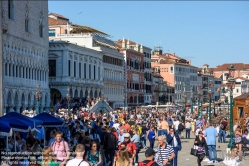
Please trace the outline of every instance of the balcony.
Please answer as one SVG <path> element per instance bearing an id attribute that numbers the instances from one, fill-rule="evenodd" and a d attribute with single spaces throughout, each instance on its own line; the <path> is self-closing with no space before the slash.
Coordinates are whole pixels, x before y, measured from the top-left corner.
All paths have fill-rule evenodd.
<path id="1" fill-rule="evenodd" d="M 110 78 L 105 78 L 103 79 L 104 83 L 113 84 L 119 85 L 123 85 L 126 83 L 124 81 L 112 79 Z"/>

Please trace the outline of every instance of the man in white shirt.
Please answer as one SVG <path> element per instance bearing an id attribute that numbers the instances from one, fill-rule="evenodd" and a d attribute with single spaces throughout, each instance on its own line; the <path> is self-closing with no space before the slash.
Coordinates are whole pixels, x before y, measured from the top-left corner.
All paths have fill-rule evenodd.
<path id="1" fill-rule="evenodd" d="M 75 158 L 68 161 L 66 165 L 67 166 L 91 166 L 85 161 L 84 161 L 83 157 L 85 152 L 85 148 L 84 145 L 80 144 L 79 143 L 76 147 L 75 151 L 76 155 L 76 157 Z"/>
<path id="2" fill-rule="evenodd" d="M 179 119 L 176 117 L 173 123 L 176 133 L 179 134 L 178 127 L 180 123 Z"/>

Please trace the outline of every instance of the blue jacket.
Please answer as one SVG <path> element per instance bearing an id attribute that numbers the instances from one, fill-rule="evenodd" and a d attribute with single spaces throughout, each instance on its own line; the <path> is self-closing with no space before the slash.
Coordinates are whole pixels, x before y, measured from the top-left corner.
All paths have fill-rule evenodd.
<path id="1" fill-rule="evenodd" d="M 177 147 L 179 151 L 182 149 L 181 141 L 179 135 L 178 134 L 174 134 L 174 136 L 175 136 L 178 143 Z M 169 145 L 171 145 L 173 148 L 173 137 L 169 134 L 167 134 L 167 138 L 166 139 Z"/>

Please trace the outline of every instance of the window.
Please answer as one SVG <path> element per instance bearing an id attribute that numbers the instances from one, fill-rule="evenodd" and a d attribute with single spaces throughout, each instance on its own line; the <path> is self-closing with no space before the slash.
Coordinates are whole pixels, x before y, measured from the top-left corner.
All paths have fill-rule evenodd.
<path id="1" fill-rule="evenodd" d="M 71 72 L 71 62 L 72 61 L 68 60 L 68 76 L 72 75 L 70 74 Z"/>
<path id="2" fill-rule="evenodd" d="M 239 93 L 239 89 L 237 87 L 236 92 Z"/>
<path id="3" fill-rule="evenodd" d="M 49 29 L 49 36 L 55 36 L 56 32 L 55 33 L 55 29 Z"/>
<path id="4" fill-rule="evenodd" d="M 98 72 L 99 80 L 101 76 L 100 75 L 100 67 L 98 67 Z"/>
<path id="5" fill-rule="evenodd" d="M 84 80 L 86 77 L 86 63 L 84 63 Z"/>
<path id="6" fill-rule="evenodd" d="M 82 78 L 81 73 L 81 63 L 79 63 L 79 77 Z"/>
<path id="7" fill-rule="evenodd" d="M 242 107 L 238 107 L 239 114 L 239 118 L 244 118 L 244 108 Z"/>
<path id="8" fill-rule="evenodd" d="M 9 19 L 15 20 L 14 19 L 14 4 L 13 0 L 8 0 L 8 15 Z"/>
<path id="9" fill-rule="evenodd" d="M 7 71 L 8 67 L 6 62 L 5 64 L 5 76 L 8 76 Z"/>
<path id="10" fill-rule="evenodd" d="M 29 10 L 27 5 L 26 4 L 25 15 L 25 31 L 28 32 L 29 32 Z"/>
<path id="11" fill-rule="evenodd" d="M 49 76 L 52 77 L 56 76 L 56 60 L 49 60 Z"/>
<path id="12" fill-rule="evenodd" d="M 89 64 L 89 79 L 91 79 L 91 64 Z"/>
<path id="13" fill-rule="evenodd" d="M 42 37 L 43 37 L 43 12 L 40 12 L 39 26 L 39 36 Z"/>
<path id="14" fill-rule="evenodd" d="M 76 77 L 76 62 L 74 60 L 74 77 Z"/>
<path id="15" fill-rule="evenodd" d="M 171 65 L 170 69 L 170 73 L 171 73 L 175 72 L 173 71 L 173 67 Z"/>
<path id="16" fill-rule="evenodd" d="M 94 64 L 94 81 L 96 78 L 96 66 Z"/>

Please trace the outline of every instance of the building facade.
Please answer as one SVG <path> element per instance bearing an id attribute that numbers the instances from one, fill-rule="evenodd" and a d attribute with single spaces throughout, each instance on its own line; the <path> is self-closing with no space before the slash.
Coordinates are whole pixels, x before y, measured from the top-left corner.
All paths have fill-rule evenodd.
<path id="1" fill-rule="evenodd" d="M 203 67 L 198 69 L 198 75 L 199 79 L 198 84 L 202 85 L 201 86 L 201 97 L 202 97 L 201 101 L 204 103 L 210 102 L 209 101 L 209 96 L 208 92 L 210 88 L 209 87 L 209 82 L 212 81 L 213 85 L 212 89 L 211 89 L 214 94 L 215 90 L 217 87 L 213 86 L 215 85 L 214 79 L 213 70 L 211 67 L 210 69 L 208 64 L 204 64 Z M 212 99 L 213 100 L 215 98 L 213 94 Z"/>
<path id="2" fill-rule="evenodd" d="M 144 104 L 144 96 L 146 92 L 145 88 L 144 75 L 144 65 L 143 67 L 144 61 L 143 47 L 141 44 L 140 46 L 137 44 L 131 41 L 124 39 L 123 40 L 119 40 L 115 42 L 117 47 L 119 48 L 119 52 L 123 54 L 124 55 L 125 63 L 125 78 L 126 82 L 125 87 L 125 92 L 124 97 L 128 107 L 139 106 Z"/>
<path id="3" fill-rule="evenodd" d="M 68 89 L 70 89 L 70 97 L 75 98 L 89 98 L 101 98 L 103 93 L 104 87 L 103 80 L 101 77 L 103 69 L 102 54 L 98 51 L 63 41 L 51 41 L 49 44 L 49 83 L 51 91 L 51 104 L 54 105 L 68 94 Z"/>
<path id="4" fill-rule="evenodd" d="M 0 77 L 0 109 L 3 110 L 4 106 L 3 108 L 3 91 L 4 93 L 3 88 L 3 75 L 1 74 Z M 2 36 L 4 29 L 3 31 L 2 22 L 3 21 L 1 18 L 0 23 L 0 43 L 3 43 L 2 42 Z M 2 58 L 3 56 L 0 56 L 0 62 L 1 66 L 0 69 L 0 73 L 2 73 L 3 73 L 2 70 L 3 72 L 3 67 L 2 63 L 3 65 L 2 60 L 3 60 Z M 3 54 L 2 45 L 2 44 L 0 44 L 0 53 L 1 55 Z M 0 13 L 2 13 L 2 2 L 0 2 Z M 0 111 L 0 116 L 4 115 L 3 114 L 3 112 L 4 111 Z"/>
<path id="5" fill-rule="evenodd" d="M 235 63 L 231 64 L 224 64 L 220 65 L 215 68 L 214 67 L 213 73 L 215 77 L 220 78 L 222 79 L 223 83 L 226 83 L 229 73 L 228 68 L 232 65 L 234 66 L 235 70 L 234 76 L 235 78 L 240 77 L 242 77 L 244 75 L 249 75 L 249 64 L 238 63 Z"/>
<path id="6" fill-rule="evenodd" d="M 39 96 L 41 110 L 49 110 L 50 104 L 50 96 L 48 82 L 48 23 L 48 1 L 21 1 L 8 0 L 4 1 L 1 1 L 2 5 L 2 17 L 3 35 L 2 44 L 3 48 L 2 61 L 3 70 L 2 74 L 3 80 L 3 104 L 4 102 L 3 113 L 14 110 L 18 112 L 25 110 L 34 110 L 37 105 L 35 95 L 37 91 L 37 85 L 40 85 L 41 96 Z"/>
<path id="7" fill-rule="evenodd" d="M 102 75 L 100 75 L 100 79 L 103 80 L 104 86 L 103 93 L 104 97 L 109 104 L 113 108 L 123 107 L 124 105 L 123 98 L 125 81 L 124 83 L 124 58 L 123 54 L 119 52 L 115 45 L 114 41 L 108 39 L 109 35 L 105 33 L 89 27 L 85 26 L 78 25 L 70 23 L 66 17 L 56 14 L 52 13 L 49 16 L 49 39 L 55 41 L 60 40 L 67 41 L 71 43 L 97 51 L 102 54 L 103 60 L 103 66 Z"/>
<path id="8" fill-rule="evenodd" d="M 167 54 L 162 54 L 162 50 L 155 50 L 153 53 L 152 58 L 153 62 L 151 63 L 153 68 L 157 68 L 158 71 L 159 69 L 161 75 L 168 84 L 168 86 L 174 87 L 175 94 L 174 98 L 174 102 L 179 103 L 179 104 L 183 102 L 183 93 L 185 90 L 187 97 L 187 101 L 184 102 L 190 102 L 190 87 L 192 87 L 195 94 L 197 89 L 198 84 L 197 77 L 197 67 L 191 65 L 190 62 L 175 55 L 176 54 L 172 54 L 166 53 Z M 169 102 L 173 101 L 172 97 Z"/>

